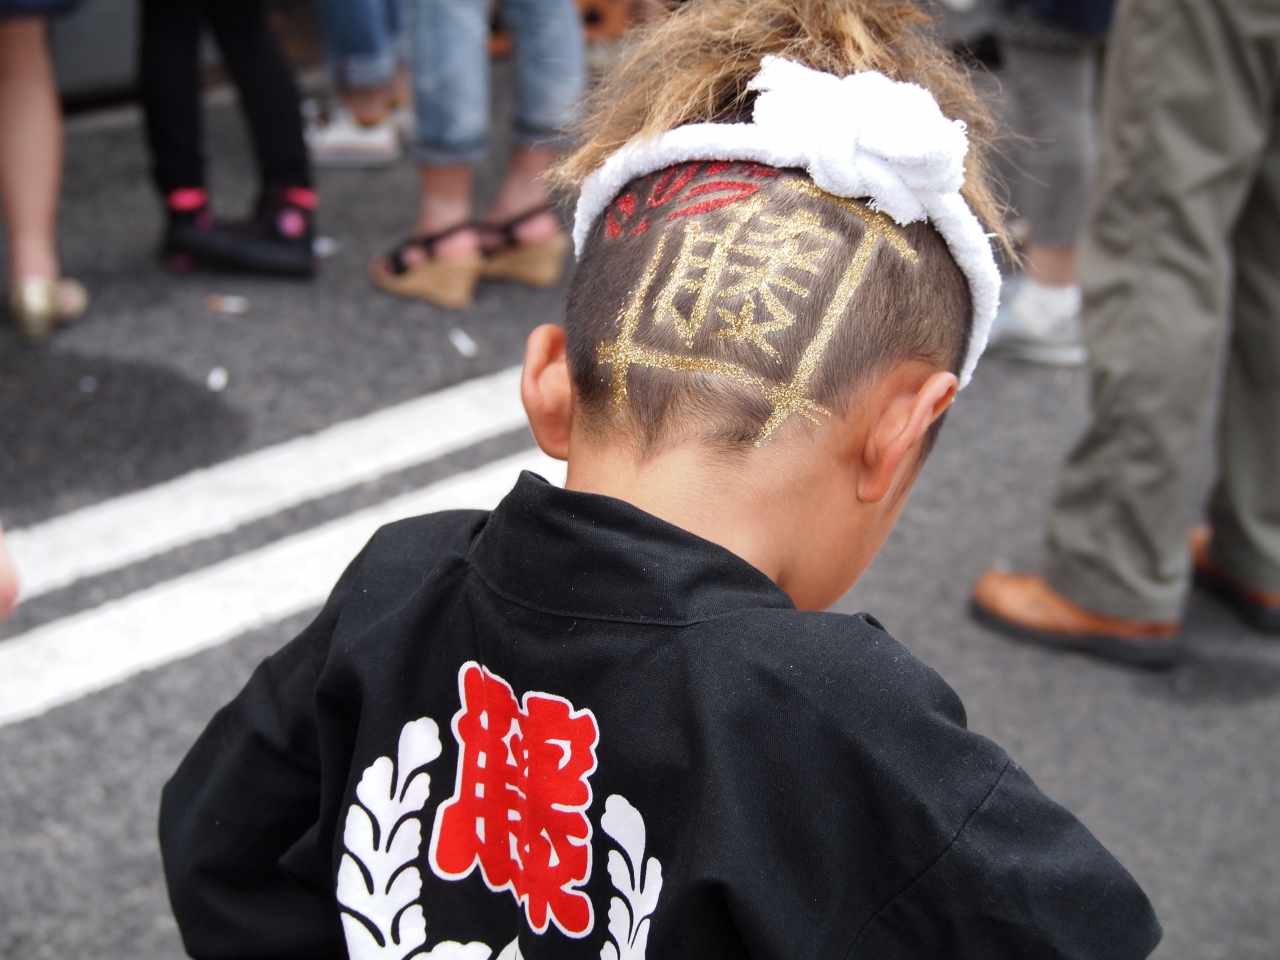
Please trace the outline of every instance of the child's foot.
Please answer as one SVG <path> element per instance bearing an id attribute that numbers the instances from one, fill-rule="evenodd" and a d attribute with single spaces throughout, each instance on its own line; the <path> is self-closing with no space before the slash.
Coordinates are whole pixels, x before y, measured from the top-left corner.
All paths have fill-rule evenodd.
<path id="1" fill-rule="evenodd" d="M 1246 623 L 1258 630 L 1271 633 L 1280 633 L 1280 593 L 1259 589 L 1240 582 L 1222 570 L 1212 558 L 1210 551 L 1212 532 L 1208 526 L 1197 526 L 1189 534 L 1195 582 L 1197 586 L 1216 596 L 1233 608 Z"/>
<path id="2" fill-rule="evenodd" d="M 1002 302 L 990 334 L 990 346 L 992 353 L 1051 366 L 1080 366 L 1088 359 L 1083 345 L 1080 324 L 1081 295 L 1079 286 L 1049 286 L 1024 277 L 1017 277 L 1005 282 L 1002 292 Z"/>
<path id="3" fill-rule="evenodd" d="M 1152 667 L 1169 666 L 1181 657 L 1182 651 L 1178 638 L 1180 624 L 1176 621 L 1152 621 L 1108 616 L 1085 609 L 1054 590 L 1042 578 L 1027 574 L 993 571 L 986 572 L 975 584 L 971 600 L 972 613 L 979 622 L 1011 638 L 1057 649 L 1088 652 L 1100 657 L 1129 664 Z"/>

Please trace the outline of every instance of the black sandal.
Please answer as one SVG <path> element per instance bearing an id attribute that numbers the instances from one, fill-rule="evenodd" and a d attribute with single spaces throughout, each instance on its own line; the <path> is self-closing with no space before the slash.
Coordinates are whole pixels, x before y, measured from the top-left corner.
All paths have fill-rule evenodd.
<path id="1" fill-rule="evenodd" d="M 407 250 L 415 248 L 422 250 L 428 260 L 437 260 L 434 248 L 437 243 L 468 229 L 475 229 L 474 225 L 468 222 L 463 222 L 438 233 L 430 235 L 416 235 L 403 240 L 384 256 L 393 275 L 401 276 L 408 272 L 410 268 L 404 261 L 403 255 Z"/>
<path id="2" fill-rule="evenodd" d="M 559 284 L 564 272 L 565 257 L 570 245 L 569 237 L 560 229 L 552 236 L 544 240 L 532 242 L 521 242 L 516 235 L 516 228 L 542 214 L 555 213 L 551 205 L 542 205 L 501 224 L 481 224 L 476 227 L 483 234 L 496 234 L 502 242 L 492 247 L 484 246 L 485 256 L 484 277 L 488 279 L 502 279 L 515 281 L 538 288 L 549 288 Z"/>
<path id="3" fill-rule="evenodd" d="M 412 237 L 399 244 L 371 268 L 371 280 L 379 288 L 396 295 L 424 300 L 449 309 L 458 309 L 473 303 L 475 287 L 485 267 L 485 260 L 478 254 L 461 257 L 437 258 L 434 247 L 441 240 L 473 227 L 470 223 L 463 223 L 433 235 Z M 413 265 L 405 263 L 404 252 L 415 247 L 423 251 L 428 259 Z"/>

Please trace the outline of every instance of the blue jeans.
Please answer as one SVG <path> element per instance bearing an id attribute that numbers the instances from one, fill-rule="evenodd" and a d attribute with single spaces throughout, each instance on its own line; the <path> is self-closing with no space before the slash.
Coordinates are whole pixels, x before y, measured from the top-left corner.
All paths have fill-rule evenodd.
<path id="1" fill-rule="evenodd" d="M 385 86 L 391 82 L 401 58 L 401 0 L 315 0 L 315 8 L 320 21 L 330 67 L 337 85 L 344 89 L 371 89 Z"/>
<path id="2" fill-rule="evenodd" d="M 490 79 L 487 49 L 489 34 L 488 0 L 407 0 L 407 10 L 413 21 L 410 27 L 416 118 L 415 156 L 421 163 L 442 166 L 477 162 L 486 155 L 489 135 Z M 513 37 L 517 98 L 514 142 L 522 146 L 542 145 L 557 147 L 567 144 L 567 130 L 574 120 L 585 86 L 585 43 L 582 25 L 574 0 L 500 0 L 501 14 Z"/>

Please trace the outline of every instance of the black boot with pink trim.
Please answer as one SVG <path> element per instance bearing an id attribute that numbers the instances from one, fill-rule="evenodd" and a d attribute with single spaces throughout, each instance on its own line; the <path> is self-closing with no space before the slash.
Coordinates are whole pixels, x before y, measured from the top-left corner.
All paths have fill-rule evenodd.
<path id="1" fill-rule="evenodd" d="M 168 199 L 170 217 L 163 254 L 166 265 L 175 270 L 205 268 L 295 276 L 312 276 L 316 270 L 312 248 L 314 236 L 313 218 L 317 200 L 315 192 L 302 186 L 266 189 L 259 201 L 254 217 L 245 221 L 226 223 L 215 222 L 209 212 L 205 190 L 174 191 Z"/>

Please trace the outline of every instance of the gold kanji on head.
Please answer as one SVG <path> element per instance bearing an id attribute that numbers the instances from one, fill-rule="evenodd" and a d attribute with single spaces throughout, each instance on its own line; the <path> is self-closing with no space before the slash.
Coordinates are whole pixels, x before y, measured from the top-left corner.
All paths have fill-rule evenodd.
<path id="1" fill-rule="evenodd" d="M 652 299 L 652 325 L 673 324 L 687 348 L 692 349 L 715 300 L 743 298 L 737 311 L 716 305 L 716 316 L 722 325 L 714 337 L 748 343 L 776 361 L 780 352 L 768 338 L 793 326 L 798 316 L 779 296 L 783 292 L 806 300 L 812 295 L 811 281 L 837 238 L 813 211 L 801 210 L 782 216 L 766 214 L 768 198 L 758 195 L 737 205 L 729 223 L 718 233 L 708 230 L 700 220 L 687 221 L 665 283 Z M 626 404 L 628 371 L 634 366 L 712 375 L 758 390 L 773 411 L 754 441 L 758 447 L 791 415 L 798 414 L 816 422 L 829 412 L 807 395 L 809 384 L 861 282 L 877 242 L 882 238 L 905 260 L 914 263 L 918 257 L 890 218 L 857 202 L 829 195 L 807 180 L 789 179 L 787 185 L 808 196 L 823 199 L 863 221 L 865 232 L 825 309 L 817 331 L 805 346 L 790 376 L 774 380 L 738 364 L 712 357 L 667 352 L 637 342 L 636 335 L 660 269 L 667 259 L 668 234 L 660 235 L 651 258 L 620 317 L 618 338 L 598 345 L 599 363 L 610 365 L 614 405 Z M 687 314 L 676 302 L 683 293 L 698 293 Z M 745 230 L 751 219 L 758 218 L 763 230 Z M 756 322 L 761 309 L 770 319 Z"/>
<path id="2" fill-rule="evenodd" d="M 827 254 L 837 235 L 822 226 L 820 218 L 810 211 L 800 210 L 785 217 L 763 216 L 763 222 L 775 228 L 770 232 L 751 231 L 749 241 L 733 244 L 731 252 L 758 262 L 750 266 L 732 265 L 727 272 L 742 279 L 720 292 L 717 298 L 726 299 L 746 294 L 742 309 L 736 314 L 721 308 L 717 310 L 727 326 L 716 333 L 718 339 L 732 338 L 755 345 L 769 356 L 778 357 L 778 350 L 765 338 L 790 327 L 797 317 L 780 299 L 779 290 L 808 299 L 811 289 L 803 282 L 819 272 L 818 262 Z M 755 323 L 756 303 L 754 293 L 771 319 Z M 826 242 L 807 251 L 801 251 L 801 240 Z"/>

